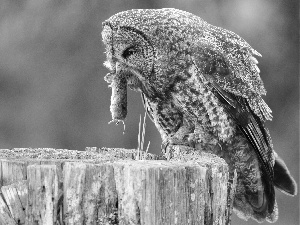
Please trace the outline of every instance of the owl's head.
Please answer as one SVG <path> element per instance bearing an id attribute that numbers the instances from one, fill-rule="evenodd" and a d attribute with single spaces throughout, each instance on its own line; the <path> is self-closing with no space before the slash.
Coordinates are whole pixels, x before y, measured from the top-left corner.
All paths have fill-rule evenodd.
<path id="1" fill-rule="evenodd" d="M 186 56 L 191 47 L 187 44 L 192 42 L 191 37 L 195 37 L 192 31 L 200 32 L 199 26 L 205 23 L 202 19 L 189 13 L 175 9 L 135 9 L 118 13 L 106 20 L 103 24 L 102 38 L 106 48 L 107 61 L 103 64 L 112 72 L 105 77 L 106 82 L 111 82 L 114 77 L 119 76 L 125 76 L 129 87 L 136 90 L 142 91 L 147 97 L 162 94 L 172 81 L 172 77 L 180 72 L 180 66 L 185 67 L 181 63 L 188 63 Z"/>
<path id="2" fill-rule="evenodd" d="M 110 77 L 112 80 L 114 76 L 125 76 L 128 84 L 132 89 L 136 90 L 140 90 L 145 88 L 144 86 L 150 76 L 153 69 L 154 57 L 154 48 L 142 32 L 132 27 L 128 26 L 115 26 L 108 21 L 103 24 L 103 32 L 102 30 L 103 41 L 106 45 L 106 49 L 107 61 L 103 64 L 112 72 L 106 77 L 106 81 L 110 82 Z"/>

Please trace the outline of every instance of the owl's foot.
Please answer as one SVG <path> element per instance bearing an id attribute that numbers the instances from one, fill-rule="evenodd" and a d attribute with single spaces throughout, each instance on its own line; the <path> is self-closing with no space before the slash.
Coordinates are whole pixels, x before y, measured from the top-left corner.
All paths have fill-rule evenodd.
<path id="1" fill-rule="evenodd" d="M 195 148 L 188 146 L 184 145 L 180 145 L 176 144 L 176 145 L 168 143 L 166 144 L 163 143 L 162 146 L 162 151 L 164 155 L 164 157 L 168 160 L 176 158 L 181 158 L 182 155 L 185 155 L 195 151 Z"/>

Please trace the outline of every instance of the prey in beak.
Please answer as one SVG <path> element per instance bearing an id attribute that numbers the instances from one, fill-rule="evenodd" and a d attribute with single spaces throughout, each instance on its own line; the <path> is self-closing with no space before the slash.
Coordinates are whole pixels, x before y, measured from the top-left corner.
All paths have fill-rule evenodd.
<path id="1" fill-rule="evenodd" d="M 136 75 L 137 73 L 133 71 L 125 65 L 125 66 L 121 63 L 117 62 L 113 65 L 108 60 L 103 64 L 112 72 L 107 74 L 103 79 L 107 82 L 111 84 L 108 86 L 112 88 L 110 111 L 112 116 L 112 121 L 108 122 L 110 123 L 115 121 L 117 125 L 120 121 L 124 123 L 127 115 L 127 85 L 131 89 L 135 91 L 141 91 L 142 84 Z"/>

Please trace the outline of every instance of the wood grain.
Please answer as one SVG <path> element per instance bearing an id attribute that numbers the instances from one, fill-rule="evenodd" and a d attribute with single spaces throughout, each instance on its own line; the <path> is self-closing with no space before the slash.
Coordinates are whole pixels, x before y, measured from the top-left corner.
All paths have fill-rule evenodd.
<path id="1" fill-rule="evenodd" d="M 227 165 L 223 159 L 210 154 L 190 153 L 181 154 L 168 161 L 151 154 L 145 154 L 143 158 L 151 160 L 135 160 L 137 150 L 87 148 L 86 151 L 51 149 L 16 149 L 0 151 L 1 188 L 0 203 L 0 224 L 76 224 L 141 224 L 145 225 L 186 224 L 208 224 L 221 225 L 230 224 L 230 219 L 236 179 L 236 174 L 229 174 Z"/>

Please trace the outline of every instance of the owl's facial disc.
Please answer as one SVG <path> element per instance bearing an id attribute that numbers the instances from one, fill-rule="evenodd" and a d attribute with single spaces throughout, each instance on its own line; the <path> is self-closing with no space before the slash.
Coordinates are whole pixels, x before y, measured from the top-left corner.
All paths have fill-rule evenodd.
<path id="1" fill-rule="evenodd" d="M 120 27 L 117 29 L 112 29 L 109 25 L 104 26 L 102 34 L 103 40 L 106 46 L 107 61 L 103 64 L 112 72 L 104 78 L 108 83 L 115 76 L 125 76 L 129 87 L 134 90 L 142 90 L 146 88 L 143 87 L 147 85 L 153 66 L 153 49 L 152 47 L 141 32 L 129 27 Z"/>
<path id="2" fill-rule="evenodd" d="M 111 72 L 105 76 L 105 80 L 109 83 L 112 89 L 111 104 L 110 109 L 113 121 L 119 122 L 125 120 L 127 113 L 127 86 L 136 91 L 141 91 L 145 93 L 149 92 L 150 88 L 148 88 L 150 73 L 152 72 L 153 62 L 153 52 L 151 47 L 142 35 L 130 28 L 124 28 L 112 29 L 110 25 L 105 25 L 102 33 L 103 41 L 106 46 L 106 50 L 107 60 L 104 64 Z"/>

